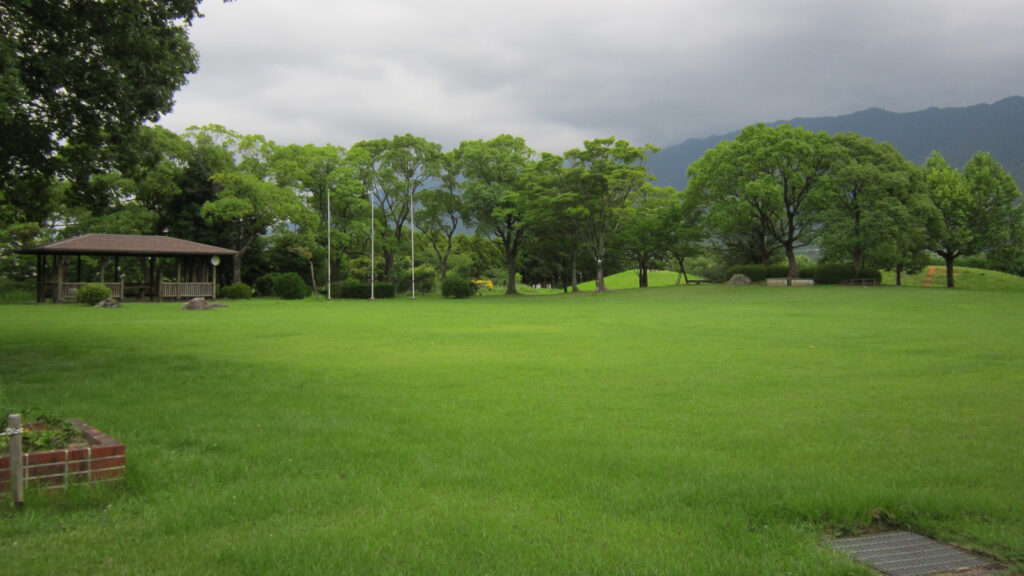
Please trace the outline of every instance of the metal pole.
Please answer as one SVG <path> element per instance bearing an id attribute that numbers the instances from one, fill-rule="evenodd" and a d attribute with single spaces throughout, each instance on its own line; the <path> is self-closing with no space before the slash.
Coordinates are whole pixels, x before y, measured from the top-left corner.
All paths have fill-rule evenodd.
<path id="1" fill-rule="evenodd" d="M 327 300 L 331 301 L 331 216 L 330 195 L 330 191 L 328 188 L 327 195 L 327 293 Z"/>
<path id="2" fill-rule="evenodd" d="M 12 414 L 8 416 L 8 427 L 5 433 L 8 437 L 10 468 L 10 476 L 13 496 L 15 504 L 18 509 L 22 508 L 24 499 L 22 441 L 22 427 L 20 414 Z"/>
<path id="3" fill-rule="evenodd" d="M 370 299 L 374 300 L 374 217 L 374 197 L 373 193 L 368 192 L 367 195 L 370 196 Z"/>
<path id="4" fill-rule="evenodd" d="M 414 204 L 414 195 L 415 189 L 410 194 L 410 226 L 411 248 L 411 299 L 415 300 L 415 245 Z"/>

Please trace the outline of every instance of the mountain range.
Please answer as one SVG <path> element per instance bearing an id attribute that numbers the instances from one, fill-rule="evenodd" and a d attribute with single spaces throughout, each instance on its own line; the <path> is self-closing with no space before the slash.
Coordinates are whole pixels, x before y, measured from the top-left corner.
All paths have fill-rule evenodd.
<path id="1" fill-rule="evenodd" d="M 1015 180 L 1020 188 L 1024 183 L 1024 97 L 1014 96 L 993 103 L 957 108 L 934 108 L 908 113 L 896 113 L 875 108 L 837 117 L 799 118 L 768 124 L 774 126 L 784 124 L 803 127 L 814 132 L 823 131 L 828 133 L 851 132 L 893 145 L 911 162 L 921 165 L 933 151 L 939 151 L 952 166 L 961 167 L 978 151 L 988 151 Z M 648 170 L 658 178 L 656 184 L 683 190 L 686 186 L 686 171 L 688 166 L 721 141 L 735 138 L 741 131 L 737 130 L 728 134 L 698 139 L 689 139 L 680 144 L 666 147 L 649 159 Z"/>

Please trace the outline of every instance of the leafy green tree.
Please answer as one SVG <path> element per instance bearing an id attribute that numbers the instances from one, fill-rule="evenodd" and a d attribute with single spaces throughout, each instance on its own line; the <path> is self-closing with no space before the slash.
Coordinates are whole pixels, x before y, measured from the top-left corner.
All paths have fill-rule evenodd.
<path id="1" fill-rule="evenodd" d="M 516 268 L 520 250 L 526 230 L 526 218 L 532 198 L 530 182 L 531 174 L 536 164 L 535 154 L 521 138 L 508 135 L 502 135 L 488 141 L 467 141 L 462 143 L 459 148 L 463 163 L 463 173 L 465 180 L 465 205 L 464 220 L 475 225 L 478 235 L 498 237 L 502 245 L 507 275 L 506 294 L 516 294 Z"/>
<path id="2" fill-rule="evenodd" d="M 772 234 L 771 222 L 776 210 L 774 199 L 767 195 L 742 192 L 747 184 L 745 175 L 738 168 L 743 146 L 736 141 L 726 140 L 706 152 L 704 156 L 689 167 L 687 188 L 684 193 L 685 212 L 703 225 L 711 246 L 727 264 L 745 264 L 751 262 L 768 266 L 774 261 L 781 245 Z"/>
<path id="3" fill-rule="evenodd" d="M 199 15 L 199 0 L 164 2 L 128 0 L 118 2 L 9 0 L 0 6 L 0 97 L 0 205 L 12 203 L 16 212 L 30 212 L 31 204 L 45 204 L 46 183 L 56 176 L 76 182 L 96 171 L 95 167 L 109 159 L 106 150 L 120 146 L 144 121 L 154 121 L 171 109 L 174 93 L 197 68 L 197 55 L 189 40 L 188 28 Z M 39 213 L 25 213 L 16 217 L 38 219 Z"/>
<path id="4" fill-rule="evenodd" d="M 461 214 L 465 209 L 463 199 L 463 187 L 460 179 L 462 164 L 458 148 L 445 154 L 439 160 L 438 187 L 423 190 L 418 195 L 418 202 L 423 208 L 417 212 L 415 223 L 429 244 L 435 256 L 442 284 L 447 277 L 448 261 L 454 246 L 454 238 L 461 222 Z"/>
<path id="5" fill-rule="evenodd" d="M 579 209 L 576 213 L 582 222 L 582 234 L 584 246 L 596 263 L 595 291 L 601 292 L 606 290 L 604 279 L 605 262 L 610 242 L 621 223 L 621 213 L 626 207 L 631 196 L 651 180 L 645 165 L 647 158 L 659 149 L 649 145 L 641 147 L 633 146 L 627 141 L 611 137 L 584 142 L 584 148 L 570 150 L 564 154 L 568 167 L 567 188 L 576 194 Z"/>
<path id="6" fill-rule="evenodd" d="M 387 139 L 364 141 L 355 144 L 350 151 L 351 162 L 366 193 L 373 197 L 374 205 L 379 207 L 379 215 L 385 226 L 376 228 L 382 240 L 378 246 L 384 258 L 385 268 L 385 277 L 389 283 L 394 283 L 394 269 L 395 259 L 402 244 L 406 222 L 410 219 L 413 196 L 422 189 L 429 178 L 437 174 L 441 153 L 440 145 L 412 135 L 407 134 Z"/>
<path id="7" fill-rule="evenodd" d="M 815 133 L 786 125 L 770 127 L 761 124 L 746 127 L 735 141 L 725 141 L 689 167 L 691 193 L 702 199 L 715 228 L 728 234 L 752 230 L 767 241 L 778 243 L 785 252 L 788 261 L 790 279 L 797 276 L 796 248 L 812 244 L 820 227 L 817 219 L 836 149 L 827 133 Z"/>
<path id="8" fill-rule="evenodd" d="M 364 235 L 363 216 L 366 210 L 366 203 L 362 198 L 362 185 L 358 178 L 356 169 L 345 160 L 346 152 L 344 148 L 330 145 L 320 146 L 309 144 L 302 146 L 294 144 L 275 148 L 271 162 L 275 181 L 289 188 L 317 213 L 320 227 L 314 231 L 302 231 L 306 237 L 301 253 L 310 257 L 310 261 L 322 261 L 320 257 L 330 253 L 331 261 L 326 263 L 328 280 L 338 277 L 338 263 L 345 253 L 360 244 L 359 239 Z M 330 251 L 319 248 L 326 245 L 330 239 Z"/>
<path id="9" fill-rule="evenodd" d="M 926 161 L 925 167 L 927 187 L 931 200 L 942 216 L 942 227 L 938 238 L 936 253 L 945 260 L 947 271 L 947 287 L 954 287 L 954 260 L 963 254 L 973 252 L 974 238 L 970 225 L 970 214 L 975 208 L 968 188 L 962 174 L 948 164 L 939 152 L 934 152 Z"/>
<path id="10" fill-rule="evenodd" d="M 908 204 L 912 201 L 911 196 L 922 193 L 915 184 L 916 167 L 904 159 L 898 151 L 887 143 L 879 143 L 852 133 L 842 133 L 835 136 L 834 140 L 838 146 L 829 184 L 830 193 L 821 216 L 822 228 L 819 244 L 826 253 L 844 256 L 852 260 L 855 273 L 858 277 L 867 262 L 889 268 L 901 259 L 900 229 L 910 226 L 919 230 L 924 223 L 913 220 Z"/>
<path id="11" fill-rule="evenodd" d="M 988 152 L 977 152 L 964 166 L 963 173 L 965 181 L 976 208 L 971 215 L 970 222 L 976 241 L 974 247 L 975 253 L 984 253 L 988 259 L 1005 269 L 1011 269 L 1024 250 L 1024 207 L 1021 203 L 1021 192 L 1013 179 Z"/>
<path id="12" fill-rule="evenodd" d="M 987 153 L 979 152 L 969 160 L 962 173 L 951 167 L 939 153 L 934 152 L 925 163 L 927 189 L 933 203 L 941 215 L 941 225 L 938 236 L 936 253 L 946 261 L 947 287 L 954 287 L 954 262 L 959 256 L 983 254 L 999 259 L 1012 258 L 1012 254 L 1019 249 L 1023 223 L 1019 189 L 999 164 Z"/>
<path id="13" fill-rule="evenodd" d="M 670 244 L 674 238 L 674 229 L 677 224 L 671 217 L 674 208 L 681 204 L 681 195 L 672 187 L 658 187 L 647 185 L 636 193 L 629 206 L 622 214 L 623 221 L 619 236 L 618 243 L 623 251 L 637 267 L 639 288 L 648 288 L 649 271 L 670 254 Z"/>
<path id="14" fill-rule="evenodd" d="M 252 247 L 255 240 L 275 227 L 285 227 L 290 224 L 302 229 L 314 228 L 315 213 L 308 209 L 291 189 L 278 183 L 271 178 L 273 170 L 270 160 L 274 152 L 274 144 L 258 135 L 239 136 L 231 131 L 221 132 L 213 128 L 209 135 L 220 141 L 222 146 L 239 159 L 237 164 L 214 174 L 212 179 L 218 189 L 216 198 L 202 205 L 201 214 L 208 222 L 226 231 L 230 237 L 232 248 L 239 252 L 233 260 L 233 283 L 241 282 L 241 263 L 247 251 Z"/>

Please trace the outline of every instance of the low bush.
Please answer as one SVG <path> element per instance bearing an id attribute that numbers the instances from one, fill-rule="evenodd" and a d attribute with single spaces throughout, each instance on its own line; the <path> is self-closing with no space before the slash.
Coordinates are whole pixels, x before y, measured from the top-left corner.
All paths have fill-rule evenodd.
<path id="1" fill-rule="evenodd" d="M 110 297 L 112 292 L 106 285 L 91 283 L 86 284 L 79 288 L 76 294 L 76 302 L 83 303 L 90 305 L 94 305 Z"/>
<path id="2" fill-rule="evenodd" d="M 247 299 L 251 298 L 253 293 L 251 287 L 244 283 L 240 282 L 223 287 L 221 290 L 220 297 L 228 299 Z"/>
<path id="3" fill-rule="evenodd" d="M 839 284 L 846 280 L 857 278 L 867 278 L 874 279 L 876 283 L 881 283 L 881 271 L 876 269 L 864 268 L 861 270 L 860 274 L 856 274 L 853 264 L 839 264 L 820 264 L 814 268 L 812 276 L 816 284 L 822 285 Z"/>
<path id="4" fill-rule="evenodd" d="M 339 295 L 341 298 L 352 299 L 369 299 L 371 296 L 371 284 L 351 279 L 341 283 Z M 395 298 L 395 285 L 383 282 L 373 284 L 372 291 L 373 298 Z M 335 289 L 337 289 L 332 287 L 332 297 Z"/>
<path id="5" fill-rule="evenodd" d="M 253 286 L 255 295 L 262 296 L 269 296 L 273 294 L 274 281 L 278 275 L 277 273 L 269 273 L 259 277 L 255 282 Z"/>
<path id="6" fill-rule="evenodd" d="M 725 275 L 726 280 L 737 274 L 744 274 L 753 282 L 762 282 L 769 278 L 787 277 L 789 272 L 788 265 L 784 264 L 763 265 L 752 264 L 748 265 L 739 265 L 733 266 L 727 269 Z"/>
<path id="7" fill-rule="evenodd" d="M 303 299 L 308 295 L 308 289 L 306 283 L 297 273 L 289 272 L 278 276 L 274 279 L 273 288 L 274 294 L 282 299 L 289 300 Z"/>
<path id="8" fill-rule="evenodd" d="M 476 285 L 471 281 L 456 275 L 451 275 L 446 278 L 442 285 L 441 292 L 444 297 L 449 298 L 468 298 L 476 293 Z"/>
<path id="9" fill-rule="evenodd" d="M 427 293 L 432 291 L 437 273 L 433 266 L 427 265 L 416 266 L 415 272 L 416 276 L 416 292 Z M 398 282 L 397 291 L 402 293 L 411 291 L 411 275 L 408 271 L 404 271 Z"/>

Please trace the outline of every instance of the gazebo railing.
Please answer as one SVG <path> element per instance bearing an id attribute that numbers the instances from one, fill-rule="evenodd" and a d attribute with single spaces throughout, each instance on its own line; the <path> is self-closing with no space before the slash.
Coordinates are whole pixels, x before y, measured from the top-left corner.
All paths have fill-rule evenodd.
<path id="1" fill-rule="evenodd" d="M 173 283 L 161 282 L 160 287 L 160 298 L 177 299 L 203 297 L 210 298 L 214 297 L 214 286 L 212 282 L 175 282 Z"/>
<path id="2" fill-rule="evenodd" d="M 78 290 L 83 286 L 91 283 L 83 282 L 66 283 L 66 282 L 59 284 L 60 294 L 59 298 L 62 300 L 72 300 L 76 299 Z M 105 286 L 111 290 L 111 297 L 117 299 L 123 299 L 124 295 L 124 283 L 105 283 L 98 283 Z"/>

